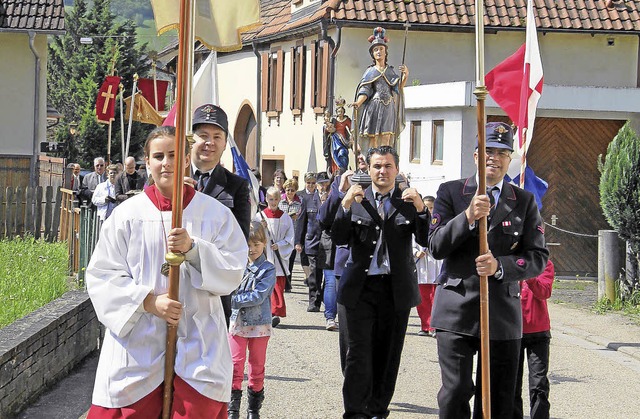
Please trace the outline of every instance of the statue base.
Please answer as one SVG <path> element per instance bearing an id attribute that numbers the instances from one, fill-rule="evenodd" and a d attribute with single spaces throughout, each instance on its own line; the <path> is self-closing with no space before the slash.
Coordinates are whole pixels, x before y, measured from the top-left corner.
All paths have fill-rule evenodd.
<path id="1" fill-rule="evenodd" d="M 369 173 L 356 173 L 352 175 L 351 180 L 352 184 L 359 184 L 364 189 L 370 186 L 372 182 Z M 401 175 L 397 175 L 395 181 L 395 185 L 397 188 L 399 184 L 404 183 L 408 185 L 408 181 L 405 180 Z"/>

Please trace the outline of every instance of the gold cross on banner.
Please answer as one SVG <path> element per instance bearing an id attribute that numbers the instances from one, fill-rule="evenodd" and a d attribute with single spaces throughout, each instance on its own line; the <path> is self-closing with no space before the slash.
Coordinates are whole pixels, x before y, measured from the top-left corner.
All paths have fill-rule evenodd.
<path id="1" fill-rule="evenodd" d="M 110 99 L 114 99 L 116 97 L 115 96 L 112 92 L 112 85 L 109 85 L 108 88 L 107 92 L 103 92 L 102 91 L 101 96 L 105 98 L 105 101 L 103 107 L 102 114 L 106 114 L 109 102 Z"/>

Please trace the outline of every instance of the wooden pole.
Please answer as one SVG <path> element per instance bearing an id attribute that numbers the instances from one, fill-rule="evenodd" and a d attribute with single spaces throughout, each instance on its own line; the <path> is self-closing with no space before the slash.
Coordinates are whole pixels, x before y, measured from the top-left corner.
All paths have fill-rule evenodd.
<path id="1" fill-rule="evenodd" d="M 123 101 L 124 87 L 122 83 L 119 84 L 120 100 L 120 124 L 121 130 L 120 128 L 121 136 L 121 152 L 122 154 L 121 156 L 123 163 L 126 157 L 125 153 L 125 137 L 124 130 L 125 132 L 124 125 L 124 105 Z"/>
<path id="2" fill-rule="evenodd" d="M 476 29 L 475 33 L 476 39 L 476 88 L 473 92 L 477 99 L 478 159 L 478 194 L 486 195 L 486 170 L 485 101 L 488 92 L 484 83 L 484 9 L 483 0 L 475 2 Z M 480 276 L 480 336 L 481 340 L 480 355 L 481 365 L 482 411 L 484 419 L 491 419 L 490 376 L 490 346 L 489 323 L 489 301 L 488 276 Z M 479 254 L 485 254 L 489 251 L 487 237 L 487 217 L 483 217 L 479 222 Z"/>
<path id="3" fill-rule="evenodd" d="M 177 68 L 177 81 L 175 157 L 175 166 L 173 182 L 172 207 L 172 228 L 180 228 L 182 224 L 183 204 L 183 178 L 185 171 L 185 149 L 187 137 L 191 132 L 191 85 L 193 73 L 194 21 L 194 0 L 180 0 L 179 41 Z M 173 396 L 173 382 L 177 337 L 177 326 L 168 325 L 165 359 L 163 406 L 162 419 L 169 419 L 171 412 L 171 407 Z M 169 281 L 168 298 L 178 301 L 179 297 L 180 264 L 184 261 L 184 255 L 180 254 L 167 253 L 166 259 L 169 264 Z"/>
<path id="4" fill-rule="evenodd" d="M 400 100 L 399 96 L 396 105 L 396 118 L 395 137 L 391 145 L 395 148 L 400 134 Z M 405 65 L 406 50 L 408 34 L 408 31 L 411 25 L 407 20 L 403 25 L 405 28 L 403 48 L 402 59 L 401 65 Z M 402 73 L 398 80 L 398 95 L 402 95 L 401 88 L 401 84 L 403 80 Z"/>
<path id="5" fill-rule="evenodd" d="M 127 155 L 128 155 L 129 149 L 132 130 L 133 117 L 134 113 L 135 103 L 135 97 L 136 95 L 138 78 L 140 78 L 136 72 L 133 77 L 134 82 L 133 83 L 132 93 L 131 98 L 129 121 L 128 126 L 126 143 L 125 150 L 125 154 L 123 157 L 123 162 Z"/>
<path id="6" fill-rule="evenodd" d="M 109 120 L 108 130 L 108 134 L 107 155 L 107 163 L 106 161 L 107 168 L 111 163 L 111 149 L 112 129 L 112 125 L 113 119 Z"/>
<path id="7" fill-rule="evenodd" d="M 526 161 L 527 148 L 526 133 L 526 129 L 524 129 L 523 132 L 523 136 L 525 139 L 522 149 L 520 177 L 519 184 L 520 188 L 524 189 L 525 185 L 525 181 Z"/>

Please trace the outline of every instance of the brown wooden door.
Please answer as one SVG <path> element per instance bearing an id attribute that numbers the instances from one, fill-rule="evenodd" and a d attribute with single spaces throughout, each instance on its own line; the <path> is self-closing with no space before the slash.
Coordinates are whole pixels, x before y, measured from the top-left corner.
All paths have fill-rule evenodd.
<path id="1" fill-rule="evenodd" d="M 611 229 L 604 217 L 600 205 L 599 189 L 600 175 L 598 168 L 599 155 L 605 156 L 608 145 L 626 121 L 616 120 L 566 119 L 554 118 L 536 118 L 534 136 L 527 158 L 528 163 L 538 176 L 548 182 L 549 188 L 542 201 L 543 205 L 541 214 L 545 222 L 545 234 L 550 254 L 558 276 L 582 276 L 597 277 L 597 237 L 598 229 Z M 492 116 L 487 120 L 504 120 L 504 118 Z"/>

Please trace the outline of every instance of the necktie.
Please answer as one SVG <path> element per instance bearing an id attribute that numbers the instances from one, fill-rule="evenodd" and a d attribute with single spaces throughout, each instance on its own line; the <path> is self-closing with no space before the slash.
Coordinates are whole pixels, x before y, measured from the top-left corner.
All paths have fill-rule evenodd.
<path id="1" fill-rule="evenodd" d="M 198 177 L 197 190 L 201 192 L 204 190 L 208 182 L 210 176 L 210 172 L 201 172 L 197 169 L 196 174 Z"/>
<path id="2" fill-rule="evenodd" d="M 377 207 L 377 211 L 380 216 L 382 220 L 382 224 L 380 238 L 380 245 L 377 251 L 376 258 L 377 266 L 380 267 L 382 266 L 385 255 L 385 248 L 386 246 L 384 232 L 384 226 L 386 217 L 386 213 L 385 206 L 390 194 L 383 195 L 379 193 L 376 193 L 376 199 L 378 203 Z"/>
<path id="3" fill-rule="evenodd" d="M 494 192 L 499 192 L 499 188 L 496 186 L 492 187 L 488 187 L 487 190 L 487 194 L 490 200 L 490 205 L 491 203 L 489 218 L 490 219 L 492 218 L 495 212 L 497 201 L 496 203 L 496 198 L 494 194 Z"/>

